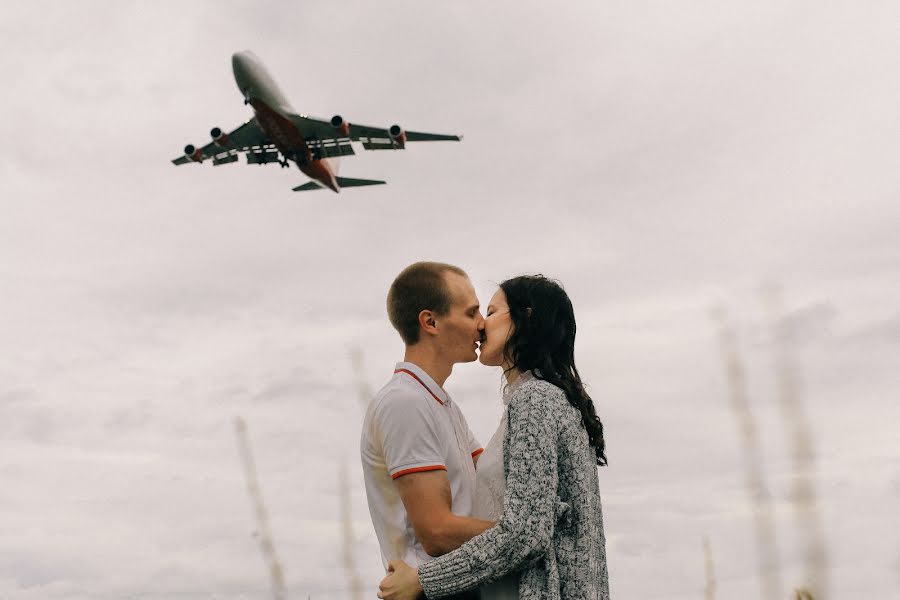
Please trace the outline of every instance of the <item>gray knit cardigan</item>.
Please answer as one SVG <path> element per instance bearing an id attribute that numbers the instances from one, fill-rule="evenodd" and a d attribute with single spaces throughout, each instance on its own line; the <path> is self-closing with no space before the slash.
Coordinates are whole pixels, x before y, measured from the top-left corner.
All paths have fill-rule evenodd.
<path id="1" fill-rule="evenodd" d="M 545 381 L 535 379 L 523 383 L 513 392 L 508 408 L 507 430 L 503 448 L 506 491 L 503 516 L 497 524 L 453 551 L 419 566 L 419 578 L 426 596 L 435 599 L 469 590 L 514 571 L 520 570 L 519 600 L 609 600 L 605 545 L 595 450 L 589 444 L 579 411 L 572 406 L 561 389 Z"/>

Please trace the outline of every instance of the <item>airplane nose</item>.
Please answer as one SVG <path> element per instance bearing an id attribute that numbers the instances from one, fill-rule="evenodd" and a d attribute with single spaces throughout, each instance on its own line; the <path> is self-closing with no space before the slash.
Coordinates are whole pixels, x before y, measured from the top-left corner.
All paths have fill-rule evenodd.
<path id="1" fill-rule="evenodd" d="M 246 99 L 252 86 L 251 68 L 252 56 L 249 51 L 244 51 L 233 54 L 232 59 L 232 65 L 234 77 L 238 87 L 242 94 Z"/>
<path id="2" fill-rule="evenodd" d="M 247 71 L 246 64 L 246 58 L 242 52 L 239 52 L 232 55 L 232 62 L 233 72 L 236 79 L 241 79 L 245 76 Z"/>

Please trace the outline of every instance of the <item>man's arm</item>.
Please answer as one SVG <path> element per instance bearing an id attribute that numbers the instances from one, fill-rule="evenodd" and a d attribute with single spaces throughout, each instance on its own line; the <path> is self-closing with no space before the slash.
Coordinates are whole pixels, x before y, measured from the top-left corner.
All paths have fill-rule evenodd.
<path id="1" fill-rule="evenodd" d="M 507 465 L 503 515 L 497 524 L 454 551 L 418 565 L 418 578 L 425 595 L 431 599 L 442 598 L 468 590 L 512 572 L 535 564 L 546 555 L 555 552 L 554 535 L 558 512 L 572 509 L 563 507 L 559 495 L 558 448 L 560 444 L 560 424 L 569 405 L 562 390 L 541 381 L 540 385 L 523 385 L 514 392 L 508 406 L 508 432 L 503 442 Z"/>
<path id="2" fill-rule="evenodd" d="M 422 544 L 425 551 L 432 556 L 440 556 L 458 548 L 464 543 L 492 526 L 493 522 L 456 515 L 451 512 L 452 495 L 448 478 L 445 469 L 407 474 L 399 477 L 393 482 L 398 486 L 399 493 L 417 538 Z"/>

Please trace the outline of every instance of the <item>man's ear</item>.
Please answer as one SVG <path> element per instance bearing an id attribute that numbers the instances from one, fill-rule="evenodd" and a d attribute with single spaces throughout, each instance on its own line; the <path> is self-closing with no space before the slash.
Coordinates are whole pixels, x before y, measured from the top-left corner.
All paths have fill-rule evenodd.
<path id="1" fill-rule="evenodd" d="M 429 310 L 424 310 L 419 313 L 418 318 L 420 327 L 426 334 L 433 335 L 437 335 L 438 331 L 437 325 L 434 313 Z"/>

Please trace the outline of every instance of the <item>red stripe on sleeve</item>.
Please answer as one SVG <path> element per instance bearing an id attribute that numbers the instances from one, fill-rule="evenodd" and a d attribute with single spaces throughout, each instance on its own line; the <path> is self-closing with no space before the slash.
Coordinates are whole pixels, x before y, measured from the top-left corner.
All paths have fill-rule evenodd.
<path id="1" fill-rule="evenodd" d="M 446 471 L 448 469 L 443 465 L 433 465 L 431 466 L 425 466 L 412 468 L 403 470 L 396 473 L 392 475 L 392 479 L 396 479 L 404 475 L 413 473 L 431 471 L 442 470 Z"/>

